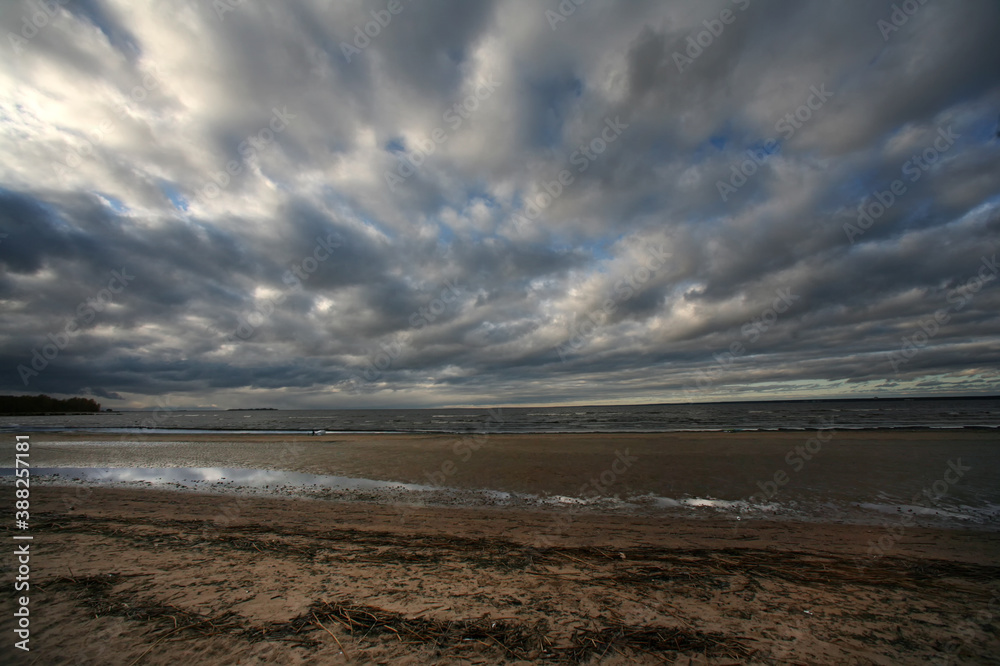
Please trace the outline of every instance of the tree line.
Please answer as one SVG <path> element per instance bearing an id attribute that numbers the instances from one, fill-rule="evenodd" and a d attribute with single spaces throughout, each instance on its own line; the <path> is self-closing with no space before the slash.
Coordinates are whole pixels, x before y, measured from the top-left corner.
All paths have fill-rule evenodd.
<path id="1" fill-rule="evenodd" d="M 78 412 L 100 412 L 101 405 L 92 399 L 75 397 L 63 400 L 51 397 L 47 395 L 40 394 L 36 396 L 0 396 L 0 413 Z"/>

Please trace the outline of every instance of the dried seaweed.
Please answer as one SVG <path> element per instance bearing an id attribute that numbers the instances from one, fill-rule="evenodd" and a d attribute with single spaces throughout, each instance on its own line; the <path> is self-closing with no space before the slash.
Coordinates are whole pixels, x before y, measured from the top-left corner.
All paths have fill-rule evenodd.
<path id="1" fill-rule="evenodd" d="M 95 616 L 116 616 L 132 621 L 157 625 L 150 634 L 153 642 L 140 658 L 166 638 L 202 638 L 226 633 L 252 642 L 288 640 L 304 647 L 316 647 L 322 644 L 306 634 L 319 628 L 334 638 L 341 650 L 347 652 L 331 628 L 342 630 L 360 644 L 371 644 L 387 636 L 400 642 L 434 647 L 440 652 L 460 654 L 470 649 L 479 652 L 484 648 L 516 660 L 579 662 L 612 651 L 622 654 L 631 652 L 662 654 L 690 651 L 742 659 L 753 653 L 741 641 L 723 634 L 676 628 L 614 624 L 602 629 L 574 632 L 569 646 L 555 647 L 555 640 L 544 621 L 529 624 L 489 618 L 448 619 L 411 617 L 376 607 L 347 601 L 315 601 L 305 613 L 288 621 L 256 626 L 240 615 L 228 612 L 215 616 L 202 615 L 168 604 L 143 598 L 131 593 L 112 591 L 124 576 L 107 574 L 87 577 L 61 577 L 47 584 L 48 589 L 72 589 Z"/>
<path id="2" fill-rule="evenodd" d="M 667 653 L 692 652 L 744 660 L 753 654 L 753 650 L 736 638 L 715 632 L 703 632 L 690 629 L 648 626 L 633 626 L 622 624 L 613 624 L 600 630 L 585 630 L 576 632 L 573 636 L 573 647 L 566 650 L 566 654 L 572 661 L 581 662 L 594 655 L 602 656 L 611 651 L 622 654 L 632 651 L 660 655 Z"/>
<path id="3" fill-rule="evenodd" d="M 168 604 L 142 598 L 132 594 L 114 593 L 111 589 L 123 579 L 118 573 L 84 577 L 61 577 L 46 585 L 46 589 L 61 589 L 70 588 L 78 591 L 80 599 L 96 617 L 107 616 L 116 616 L 135 621 L 159 623 L 172 634 L 183 632 L 206 636 L 233 630 L 240 627 L 239 616 L 229 612 L 216 616 L 205 616 Z"/>

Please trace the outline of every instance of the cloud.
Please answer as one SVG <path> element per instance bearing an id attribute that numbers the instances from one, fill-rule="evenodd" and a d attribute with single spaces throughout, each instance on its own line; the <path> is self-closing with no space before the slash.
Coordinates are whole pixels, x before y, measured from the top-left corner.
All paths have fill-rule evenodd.
<path id="1" fill-rule="evenodd" d="M 98 397 L 110 400 L 124 400 L 123 396 L 115 392 L 109 391 L 99 388 L 94 388 L 89 387 L 81 389 L 81 393 Z"/>
<path id="2" fill-rule="evenodd" d="M 169 393 L 172 403 L 304 407 L 680 401 L 761 397 L 996 392 L 1000 347 L 1000 292 L 990 263 L 1000 244 L 997 43 L 991 31 L 1000 19 L 997 3 L 923 4 L 904 16 L 888 1 L 842 4 L 718 0 L 699 4 L 589 1 L 554 26 L 546 15 L 558 2 L 403 2 L 389 15 L 386 1 L 238 3 L 225 13 L 193 0 L 138 7 L 121 0 L 69 2 L 35 21 L 36 4 L 12 2 L 0 18 L 9 63 L 0 78 L 0 289 L 0 374 L 3 392 L 85 393 L 142 407 Z M 940 311 L 948 317 L 925 341 L 917 334 Z M 135 276 L 120 286 L 113 271 Z"/>

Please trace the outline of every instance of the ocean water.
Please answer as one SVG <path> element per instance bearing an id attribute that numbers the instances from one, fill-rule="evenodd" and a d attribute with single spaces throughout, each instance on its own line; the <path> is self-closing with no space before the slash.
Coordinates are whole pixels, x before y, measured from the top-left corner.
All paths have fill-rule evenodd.
<path id="1" fill-rule="evenodd" d="M 713 431 L 737 430 L 758 431 L 804 430 L 820 428 L 853 429 L 895 429 L 1000 428 L 1000 398 L 958 398 L 950 399 L 880 399 L 606 406 L 483 408 L 459 409 L 202 411 L 164 409 L 87 415 L 0 416 L 0 432 L 64 431 L 127 432 L 137 429 L 186 433 L 222 431 L 289 434 L 319 430 L 333 432 L 463 433 L 488 431 L 494 433 L 595 433 Z"/>

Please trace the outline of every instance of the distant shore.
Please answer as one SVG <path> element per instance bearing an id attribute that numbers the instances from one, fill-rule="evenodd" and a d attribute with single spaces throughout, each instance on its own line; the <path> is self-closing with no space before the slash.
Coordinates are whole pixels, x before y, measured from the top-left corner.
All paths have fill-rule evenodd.
<path id="1" fill-rule="evenodd" d="M 0 416 L 7 417 L 51 416 L 91 416 L 105 414 L 118 414 L 122 413 L 109 410 L 103 411 L 77 412 L 52 411 L 50 412 L 0 412 Z"/>

